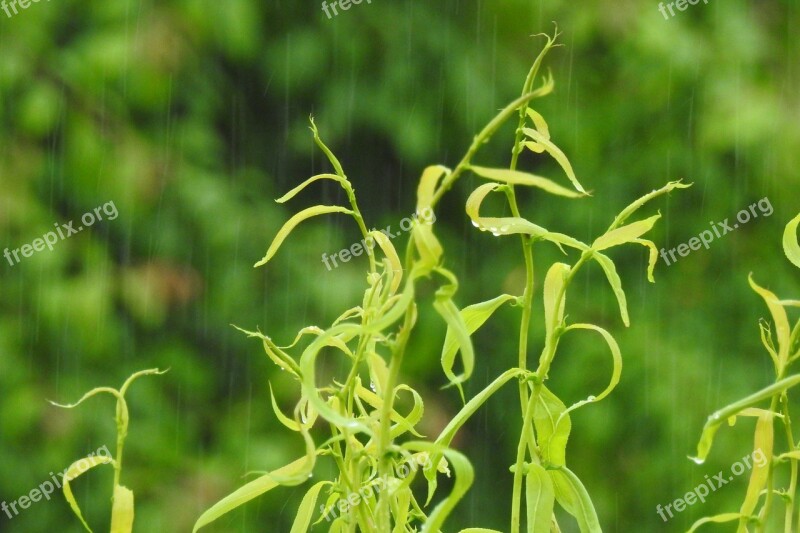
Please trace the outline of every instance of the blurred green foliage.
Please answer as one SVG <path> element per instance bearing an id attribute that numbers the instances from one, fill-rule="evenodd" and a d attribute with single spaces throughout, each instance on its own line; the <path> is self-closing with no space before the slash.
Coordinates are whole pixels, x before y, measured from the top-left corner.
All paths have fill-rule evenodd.
<path id="1" fill-rule="evenodd" d="M 267 269 L 251 268 L 289 212 L 271 200 L 327 165 L 314 150 L 306 119 L 311 112 L 356 187 L 368 224 L 384 227 L 411 213 L 417 176 L 428 163 L 454 165 L 484 122 L 516 95 L 539 44 L 530 34 L 561 28 L 565 46 L 548 59 L 556 80 L 556 94 L 541 102 L 553 134 L 594 196 L 565 208 L 534 193 L 521 197 L 523 213 L 544 226 L 591 240 L 627 202 L 671 179 L 683 178 L 696 186 L 660 204 L 664 219 L 653 236 L 659 246 L 673 247 L 766 195 L 776 209 L 671 266 L 658 265 L 655 285 L 646 284 L 644 251 L 617 256 L 633 322 L 624 332 L 599 268 L 580 274 L 570 304 L 577 314 L 614 332 L 626 358 L 622 382 L 610 400 L 575 413 L 569 460 L 588 488 L 607 531 L 681 531 L 698 516 L 735 508 L 747 480 L 738 480 L 665 525 L 654 511 L 746 454 L 751 443 L 723 430 L 708 464 L 700 468 L 687 460 L 707 413 L 769 382 L 769 369 L 758 339 L 757 319 L 767 312 L 746 284 L 747 272 L 779 294 L 800 296 L 800 282 L 780 253 L 780 229 L 799 209 L 798 146 L 800 139 L 799 5 L 793 0 L 708 2 L 664 20 L 654 0 L 427 2 L 374 0 L 328 19 L 317 4 L 280 0 L 39 2 L 9 19 L 0 12 L 0 247 L 14 249 L 110 200 L 120 214 L 11 267 L 4 259 L 0 272 L 0 501 L 14 501 L 80 456 L 114 440 L 110 405 L 63 413 L 44 400 L 71 402 L 93 386 L 117 384 L 137 369 L 171 367 L 169 374 L 140 382 L 128 395 L 131 417 L 124 483 L 137 493 L 137 531 L 187 531 L 202 510 L 240 484 L 242 474 L 288 463 L 302 443 L 278 428 L 269 407 L 268 379 L 288 405 L 292 383 L 274 372 L 257 345 L 230 327 L 260 328 L 281 343 L 303 325 L 324 324 L 357 301 L 366 263 L 354 261 L 328 273 L 319 257 L 357 241 L 355 230 L 335 217 L 303 227 Z M 470 424 L 455 442 L 476 464 L 476 483 L 452 524 L 506 529 L 511 486 L 509 467 L 520 422 L 503 403 L 516 401 L 512 390 L 490 402 L 480 423 Z M 451 251 L 447 264 L 465 281 L 458 296 L 462 306 L 502 289 L 517 292 L 524 277 L 518 246 L 470 230 L 462 210 L 468 188 L 462 185 L 443 203 L 437 224 Z M 459 405 L 455 391 L 442 391 L 437 348 L 445 326 L 423 308 L 405 376 L 429 396 L 426 423 L 434 436 Z M 476 338 L 478 366 L 467 391 L 477 391 L 516 358 L 513 314 L 501 312 Z M 286 531 L 302 489 L 263 498 L 208 531 Z M 574 342 L 572 360 L 558 359 L 553 387 L 566 402 L 607 379 L 592 343 Z M 0 523 L 3 531 L 81 531 L 60 494 Z M 93 525 L 107 520 L 110 475 L 93 473 L 75 483 L 76 495 Z M 475 163 L 503 166 L 513 130 L 506 128 Z M 308 204 L 341 202 L 337 187 L 328 184 L 320 195 L 304 194 Z M 525 156 L 522 167 L 555 176 L 555 166 Z M 488 341 L 507 339 L 508 349 L 487 353 Z"/>

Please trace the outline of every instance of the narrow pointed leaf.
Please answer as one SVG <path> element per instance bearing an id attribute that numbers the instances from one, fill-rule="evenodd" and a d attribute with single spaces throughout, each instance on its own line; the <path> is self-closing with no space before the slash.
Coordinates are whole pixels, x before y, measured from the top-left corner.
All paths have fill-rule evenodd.
<path id="1" fill-rule="evenodd" d="M 578 477 L 564 465 L 557 470 L 548 471 L 551 476 L 555 490 L 556 499 L 563 508 L 576 519 L 581 533 L 602 533 L 597 514 L 593 504 L 585 487 Z"/>
<path id="2" fill-rule="evenodd" d="M 330 179 L 342 184 L 348 182 L 343 178 L 334 174 L 320 174 L 311 177 L 276 200 L 277 203 L 284 203 L 291 199 L 304 189 L 310 184 L 321 179 Z"/>
<path id="3" fill-rule="evenodd" d="M 760 464 L 753 464 L 753 465 L 746 495 L 739 512 L 742 516 L 740 523 L 740 531 L 745 531 L 746 518 L 753 514 L 758 503 L 761 492 L 766 487 L 772 462 L 769 460 Z M 773 425 L 773 413 L 766 412 L 757 419 L 754 442 L 754 450 L 761 450 L 765 457 L 771 458 L 773 453 L 773 444 L 774 440 Z"/>
<path id="4" fill-rule="evenodd" d="M 193 533 L 205 526 L 215 521 L 222 516 L 261 495 L 277 487 L 279 483 L 275 480 L 275 476 L 290 476 L 302 470 L 306 461 L 305 456 L 291 463 L 270 473 L 251 481 L 216 503 L 199 517 L 193 528 Z"/>
<path id="5" fill-rule="evenodd" d="M 565 464 L 566 447 L 571 429 L 571 420 L 562 401 L 545 386 L 541 384 L 539 395 L 534 409 L 533 418 L 539 445 L 542 453 L 542 458 L 550 464 L 560 466 Z"/>
<path id="6" fill-rule="evenodd" d="M 304 496 L 298 509 L 290 533 L 307 533 L 314 513 L 318 496 L 322 488 L 332 483 L 328 481 L 321 481 L 312 486 Z"/>
<path id="7" fill-rule="evenodd" d="M 433 200 L 437 186 L 442 178 L 447 176 L 451 173 L 450 169 L 440 165 L 432 165 L 425 169 L 420 179 L 417 191 L 417 213 L 421 213 L 426 209 L 431 209 Z"/>
<path id="8" fill-rule="evenodd" d="M 794 265 L 800 268 L 800 243 L 798 243 L 798 225 L 800 225 L 800 214 L 799 214 L 787 224 L 783 236 L 783 248 L 786 256 Z"/>
<path id="9" fill-rule="evenodd" d="M 63 479 L 63 484 L 62 488 L 65 498 L 76 516 L 78 517 L 85 529 L 91 533 L 92 530 L 85 520 L 71 489 L 70 482 L 97 466 L 105 464 L 113 464 L 114 462 L 110 457 L 95 455 L 74 462 L 67 470 L 67 472 Z"/>
<path id="10" fill-rule="evenodd" d="M 626 327 L 630 326 L 626 297 L 621 284 L 621 280 L 618 274 L 615 266 L 612 260 L 607 256 L 599 252 L 594 252 L 591 257 L 596 260 L 604 271 L 617 300 L 622 320 Z"/>
<path id="11" fill-rule="evenodd" d="M 578 191 L 584 194 L 588 194 L 579 182 L 569 161 L 565 154 L 553 143 L 544 135 L 535 129 L 527 128 L 523 128 L 523 133 L 532 139 L 536 145 L 543 147 L 558 163 L 562 168 L 573 185 Z"/>
<path id="12" fill-rule="evenodd" d="M 739 415 L 744 410 L 751 407 L 756 404 L 770 399 L 774 396 L 790 389 L 800 383 L 800 375 L 795 375 L 788 378 L 785 378 L 768 386 L 763 389 L 725 407 L 717 411 L 708 417 L 698 444 L 697 456 L 690 458 L 698 464 L 703 464 L 712 446 L 714 436 L 721 424 L 733 416 Z"/>
<path id="13" fill-rule="evenodd" d="M 614 229 L 599 237 L 595 241 L 591 246 L 594 250 L 601 250 L 638 240 L 641 236 L 652 228 L 661 215 L 658 214 L 651 217 Z"/>
<path id="14" fill-rule="evenodd" d="M 692 184 L 684 184 L 679 180 L 668 183 L 659 189 L 656 189 L 634 201 L 621 211 L 614 220 L 608 230 L 608 232 L 620 226 L 635 212 L 641 207 L 651 200 L 659 196 L 670 192 L 675 189 L 684 189 L 692 186 Z"/>
<path id="15" fill-rule="evenodd" d="M 461 319 L 466 328 L 467 336 L 471 335 L 485 323 L 498 308 L 507 302 L 516 300 L 516 297 L 510 295 L 504 294 L 493 299 L 466 307 L 460 311 Z M 455 333 L 451 326 L 448 326 L 441 357 L 442 366 L 446 374 L 449 378 L 452 374 L 452 369 L 455 361 L 455 357 L 460 347 L 459 338 Z"/>
<path id="16" fill-rule="evenodd" d="M 723 513 L 711 517 L 707 517 L 697 520 L 686 533 L 694 533 L 699 527 L 708 523 L 724 523 L 733 521 L 737 520 L 742 516 L 738 513 Z"/>
<path id="17" fill-rule="evenodd" d="M 619 382 L 622 369 L 622 356 L 618 344 L 608 331 L 598 326 L 591 324 L 573 324 L 567 327 L 565 331 L 569 331 L 575 329 L 585 329 L 594 331 L 600 334 L 606 342 L 610 350 L 612 357 L 612 375 L 609 384 L 601 393 L 596 396 L 590 396 L 585 400 L 578 402 L 570 407 L 567 412 L 572 411 L 588 403 L 598 402 L 610 394 Z"/>
<path id="18" fill-rule="evenodd" d="M 786 365 L 789 356 L 791 331 L 786 311 L 775 294 L 770 291 L 759 286 L 750 275 L 748 279 L 751 286 L 764 300 L 771 314 L 775 324 L 778 343 L 778 360 L 782 368 Z"/>
<path id="19" fill-rule="evenodd" d="M 291 217 L 282 227 L 278 232 L 267 251 L 266 255 L 258 262 L 253 267 L 258 267 L 263 265 L 270 261 L 285 239 L 298 224 L 310 218 L 324 214 L 337 213 L 341 213 L 353 215 L 353 211 L 340 206 L 334 206 L 318 205 L 303 210 Z"/>
<path id="20" fill-rule="evenodd" d="M 551 519 L 553 513 L 555 498 L 554 487 L 550 475 L 541 465 L 532 462 L 529 466 L 526 476 L 526 493 L 527 527 L 528 533 L 549 532 Z"/>
<path id="21" fill-rule="evenodd" d="M 134 495 L 132 491 L 121 485 L 117 485 L 114 490 L 110 532 L 113 533 L 132 533 L 133 529 L 134 515 Z"/>
<path id="22" fill-rule="evenodd" d="M 585 195 L 580 193 L 559 185 L 553 181 L 543 177 L 519 171 L 506 169 L 471 166 L 470 169 L 479 176 L 497 182 L 515 185 L 530 186 L 539 188 L 552 194 L 572 198 L 579 198 Z"/>

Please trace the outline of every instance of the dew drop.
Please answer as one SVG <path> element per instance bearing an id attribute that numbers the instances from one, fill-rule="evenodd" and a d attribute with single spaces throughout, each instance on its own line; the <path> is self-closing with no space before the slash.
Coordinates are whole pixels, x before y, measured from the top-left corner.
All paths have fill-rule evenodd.
<path id="1" fill-rule="evenodd" d="M 479 224 L 474 220 L 472 220 L 472 223 L 474 227 L 479 227 Z"/>
<path id="2" fill-rule="evenodd" d="M 590 395 L 589 397 L 588 395 L 587 401 L 592 402 L 593 402 L 597 399 L 596 398 L 594 395 Z"/>

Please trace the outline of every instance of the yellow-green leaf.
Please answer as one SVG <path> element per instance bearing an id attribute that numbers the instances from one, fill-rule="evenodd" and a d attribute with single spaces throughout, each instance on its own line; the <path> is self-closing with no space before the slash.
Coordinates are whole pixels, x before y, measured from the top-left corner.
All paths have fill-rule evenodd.
<path id="1" fill-rule="evenodd" d="M 424 170 L 420 179 L 417 191 L 417 213 L 421 213 L 426 209 L 431 209 L 433 198 L 435 194 L 436 188 L 440 180 L 450 174 L 450 169 L 440 165 L 433 165 L 428 167 Z"/>
<path id="2" fill-rule="evenodd" d="M 739 529 L 739 533 L 745 533 L 747 518 L 752 515 L 757 505 L 762 490 L 766 487 L 772 462 L 768 460 L 760 464 L 754 464 L 752 470 L 746 495 L 740 510 L 741 519 Z M 754 450 L 761 450 L 765 457 L 772 458 L 774 437 L 773 428 L 773 413 L 766 412 L 757 419 L 754 442 Z"/>
<path id="3" fill-rule="evenodd" d="M 193 533 L 205 526 L 215 521 L 222 516 L 255 498 L 273 489 L 279 485 L 275 478 L 276 476 L 291 476 L 303 470 L 307 458 L 303 457 L 285 466 L 249 482 L 215 504 L 199 517 L 193 528 Z"/>
<path id="4" fill-rule="evenodd" d="M 552 479 L 555 490 L 556 499 L 567 512 L 576 518 L 581 533 L 602 533 L 594 506 L 585 487 L 577 476 L 564 465 L 556 470 L 548 471 Z"/>
<path id="5" fill-rule="evenodd" d="M 708 417 L 698 444 L 697 457 L 689 457 L 698 464 L 703 464 L 711 448 L 715 434 L 723 422 L 760 402 L 765 401 L 797 385 L 800 381 L 800 374 L 781 380 L 766 387 L 757 392 L 750 395 L 719 410 Z"/>
<path id="6" fill-rule="evenodd" d="M 403 444 L 403 448 L 412 451 L 424 451 L 434 456 L 444 455 L 453 466 L 456 475 L 452 490 L 431 512 L 421 529 L 421 533 L 435 533 L 439 531 L 447 518 L 460 500 L 467 492 L 472 484 L 474 476 L 474 471 L 468 459 L 461 453 L 434 443 L 417 441 L 413 441 Z"/>
<path id="7" fill-rule="evenodd" d="M 751 274 L 748 278 L 750 285 L 764 300 L 771 314 L 776 327 L 776 331 L 778 343 L 778 359 L 780 366 L 779 371 L 784 368 L 788 360 L 790 348 L 790 339 L 791 331 L 786 311 L 775 294 L 770 291 L 759 286 L 753 279 Z"/>
<path id="8" fill-rule="evenodd" d="M 622 369 L 622 359 L 620 350 L 618 344 L 608 331 L 598 326 L 591 324 L 573 324 L 567 327 L 565 331 L 569 331 L 575 329 L 585 329 L 594 331 L 600 334 L 606 342 L 611 352 L 612 358 L 612 375 L 609 384 L 601 393 L 596 396 L 590 396 L 585 400 L 575 403 L 567 409 L 568 413 L 588 403 L 598 402 L 610 394 L 619 382 Z"/>
<path id="9" fill-rule="evenodd" d="M 85 529 L 91 533 L 92 531 L 83 516 L 79 506 L 73 494 L 70 484 L 73 480 L 97 466 L 105 464 L 114 464 L 113 459 L 105 455 L 94 455 L 74 462 L 67 470 L 66 474 L 63 479 L 63 485 L 62 489 L 65 497 L 73 512 L 78 517 Z"/>
<path id="10" fill-rule="evenodd" d="M 621 284 L 621 280 L 617 272 L 613 261 L 607 256 L 599 252 L 594 252 L 591 257 L 596 260 L 604 271 L 617 300 L 622 320 L 626 327 L 630 326 L 626 297 Z"/>
<path id="11" fill-rule="evenodd" d="M 541 385 L 537 402 L 534 408 L 533 419 L 543 459 L 550 464 L 560 466 L 565 464 L 566 447 L 571 429 L 571 420 L 562 401 L 545 386 Z"/>
<path id="12" fill-rule="evenodd" d="M 516 300 L 516 297 L 510 295 L 504 294 L 493 299 L 466 307 L 460 311 L 461 319 L 466 329 L 467 336 L 471 335 L 484 324 L 499 307 L 507 302 Z M 448 325 L 448 327 L 441 356 L 442 366 L 446 375 L 453 382 L 456 377 L 452 372 L 456 354 L 461 346 L 459 342 L 459 336 L 455 334 L 452 326 Z"/>
<path id="13" fill-rule="evenodd" d="M 526 493 L 527 527 L 528 533 L 550 532 L 550 525 L 554 507 L 555 495 L 552 481 L 547 471 L 539 464 L 533 463 L 528 466 L 526 477 Z"/>
<path id="14" fill-rule="evenodd" d="M 297 225 L 307 219 L 324 214 L 337 213 L 341 213 L 353 215 L 353 211 L 340 206 L 334 206 L 318 205 L 302 210 L 290 218 L 281 228 L 278 232 L 267 251 L 266 255 L 258 262 L 253 267 L 258 267 L 263 265 L 270 261 L 283 242 Z"/>
<path id="15" fill-rule="evenodd" d="M 114 490 L 110 532 L 113 533 L 131 533 L 133 529 L 134 515 L 134 495 L 132 491 L 121 485 L 117 485 Z"/>
<path id="16" fill-rule="evenodd" d="M 276 200 L 277 203 L 283 203 L 291 199 L 308 186 L 309 184 L 321 179 L 330 179 L 342 184 L 346 183 L 345 179 L 334 174 L 328 174 L 327 173 L 313 176 L 304 181 L 304 182 L 291 190 L 281 197 Z"/>
<path id="17" fill-rule="evenodd" d="M 693 533 L 701 526 L 708 523 L 724 523 L 733 521 L 737 520 L 742 516 L 738 513 L 723 513 L 711 517 L 707 517 L 697 520 L 686 533 Z"/>
<path id="18" fill-rule="evenodd" d="M 603 250 L 615 246 L 635 241 L 654 226 L 655 222 L 662 216 L 658 214 L 651 217 L 614 229 L 597 238 L 591 246 L 595 250 Z"/>
<path id="19" fill-rule="evenodd" d="M 328 481 L 321 481 L 312 486 L 304 496 L 297 511 L 290 533 L 307 533 L 315 510 L 316 503 L 319 493 L 324 486 L 333 484 Z"/>
<path id="20" fill-rule="evenodd" d="M 403 269 L 402 264 L 394 246 L 385 234 L 379 231 L 372 231 L 368 233 L 367 238 L 372 237 L 381 249 L 388 260 L 392 273 L 390 290 L 390 294 L 395 294 L 402 281 L 403 273 Z M 370 249 L 367 253 L 371 253 Z"/>
<path id="21" fill-rule="evenodd" d="M 541 146 L 555 159 L 565 172 L 568 178 L 576 189 L 583 194 L 588 194 L 579 182 L 569 161 L 565 154 L 553 143 L 545 135 L 534 129 L 528 128 L 523 128 L 523 133 L 533 140 L 535 144 L 536 152 Z"/>
<path id="22" fill-rule="evenodd" d="M 582 250 L 587 250 L 589 246 L 571 237 L 558 233 L 551 232 L 525 219 L 518 217 L 504 217 L 500 218 L 490 217 L 482 217 L 479 212 L 481 204 L 488 194 L 505 186 L 497 183 L 487 183 L 475 189 L 466 202 L 466 213 L 471 218 L 473 225 L 477 227 L 482 231 L 490 231 L 496 236 L 516 234 L 527 234 L 535 237 L 553 242 L 559 246 L 563 244 Z"/>
<path id="23" fill-rule="evenodd" d="M 792 263 L 798 267 L 800 267 L 800 243 L 798 243 L 798 225 L 800 225 L 800 214 L 799 214 L 789 222 L 786 227 L 783 236 L 783 248 L 786 256 Z"/>
<path id="24" fill-rule="evenodd" d="M 668 193 L 676 188 L 681 189 L 691 187 L 691 184 L 684 184 L 679 181 L 670 182 L 659 189 L 654 190 L 631 203 L 619 213 L 612 223 L 608 230 L 608 232 L 622 225 L 627 219 L 632 214 L 649 201 L 663 194 Z"/>
<path id="25" fill-rule="evenodd" d="M 528 173 L 514 170 L 495 168 L 490 168 L 475 166 L 471 166 L 470 169 L 479 176 L 497 182 L 515 185 L 530 186 L 539 188 L 552 194 L 572 198 L 579 198 L 585 195 L 566 188 L 546 178 Z"/>
<path id="26" fill-rule="evenodd" d="M 566 298 L 564 286 L 570 271 L 570 266 L 564 263 L 554 263 L 547 272 L 544 284 L 544 302 L 546 337 L 546 342 L 549 343 L 553 335 L 555 328 L 560 327 L 563 321 Z M 558 300 L 558 308 L 556 311 L 556 303 Z"/>

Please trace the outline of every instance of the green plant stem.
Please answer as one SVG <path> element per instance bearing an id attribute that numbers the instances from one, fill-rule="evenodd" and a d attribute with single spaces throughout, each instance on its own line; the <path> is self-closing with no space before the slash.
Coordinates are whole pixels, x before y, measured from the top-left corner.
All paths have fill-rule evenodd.
<path id="1" fill-rule="evenodd" d="M 398 334 L 393 348 L 385 390 L 380 420 L 381 422 L 378 445 L 379 453 L 379 476 L 389 475 L 391 468 L 391 463 L 388 455 L 388 451 L 391 445 L 391 414 L 393 410 L 394 396 L 394 390 L 397 384 L 408 339 L 412 330 L 415 317 L 415 310 L 413 302 L 406 310 L 403 324 Z M 390 531 L 390 523 L 388 497 L 388 491 L 384 490 L 380 493 L 376 510 L 379 531 Z M 413 283 L 413 279 L 406 282 Z"/>
<path id="2" fill-rule="evenodd" d="M 516 99 L 508 105 L 486 125 L 480 133 L 474 137 L 472 144 L 462 159 L 451 173 L 445 177 L 440 186 L 435 192 L 431 201 L 431 208 L 435 207 L 445 193 L 449 190 L 464 171 L 468 169 L 471 161 L 482 145 L 489 141 L 492 136 L 503 124 L 507 120 L 524 105 L 537 96 L 537 92 L 535 91 L 526 94 Z"/>
<path id="3" fill-rule="evenodd" d="M 765 502 L 761 512 L 760 522 L 756 531 L 763 533 L 765 530 L 765 525 L 768 519 L 772 501 L 773 491 L 773 483 L 774 479 L 773 472 L 773 460 L 772 454 L 769 455 L 767 468 L 768 468 L 766 493 L 765 496 Z M 769 411 L 775 413 L 777 408 L 780 395 L 774 395 L 771 400 Z M 744 527 L 746 523 L 746 518 L 740 518 L 740 527 Z M 776 381 L 780 381 L 782 378 L 783 371 L 781 370 L 778 375 Z"/>
<path id="4" fill-rule="evenodd" d="M 791 532 L 795 509 L 798 469 L 796 460 L 790 458 L 790 483 L 788 491 L 789 500 L 787 503 L 784 524 L 785 531 Z M 788 445 L 788 452 L 796 451 L 796 448 L 792 430 L 789 409 L 788 395 L 784 392 L 781 397 L 783 419 Z"/>

